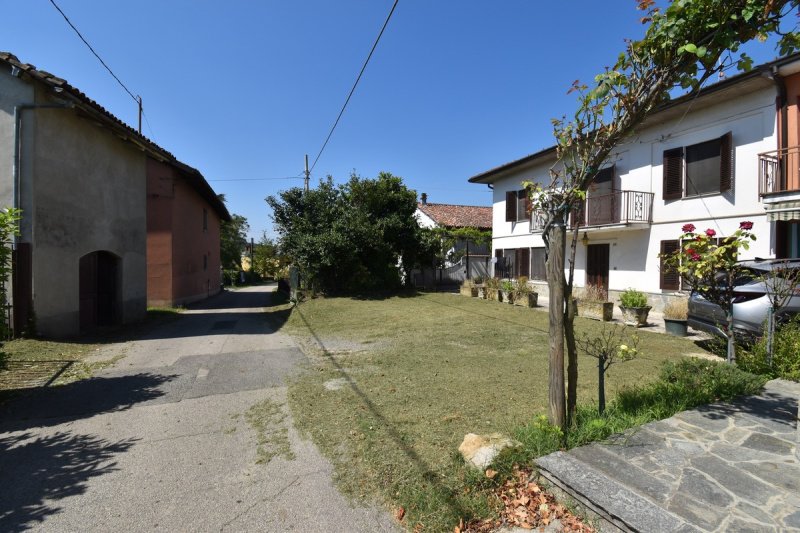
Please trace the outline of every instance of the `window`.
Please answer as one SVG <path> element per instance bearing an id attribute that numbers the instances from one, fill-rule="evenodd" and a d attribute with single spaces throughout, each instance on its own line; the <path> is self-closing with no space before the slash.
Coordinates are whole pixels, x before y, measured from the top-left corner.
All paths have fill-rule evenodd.
<path id="1" fill-rule="evenodd" d="M 506 222 L 511 222 L 528 221 L 530 217 L 530 201 L 525 190 L 520 190 L 516 191 L 506 191 Z"/>
<path id="2" fill-rule="evenodd" d="M 729 132 L 721 137 L 690 146 L 674 148 L 663 152 L 663 196 L 666 200 L 725 192 L 732 188 L 733 174 L 733 161 L 732 136 Z"/>
<path id="3" fill-rule="evenodd" d="M 207 209 L 203 208 L 203 230 L 207 232 L 208 226 L 208 214 Z"/>
<path id="4" fill-rule="evenodd" d="M 531 273 L 530 278 L 536 280 L 547 280 L 545 260 L 545 247 L 538 247 L 536 248 L 531 248 Z"/>

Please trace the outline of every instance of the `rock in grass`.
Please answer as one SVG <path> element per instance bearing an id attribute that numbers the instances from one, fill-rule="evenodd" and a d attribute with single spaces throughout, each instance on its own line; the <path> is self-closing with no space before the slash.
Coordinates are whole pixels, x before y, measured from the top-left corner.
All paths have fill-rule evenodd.
<path id="1" fill-rule="evenodd" d="M 466 462 L 470 465 L 478 469 L 482 470 L 486 469 L 503 449 L 511 447 L 517 447 L 519 443 L 506 436 L 499 433 L 494 433 L 486 435 L 480 435 L 469 433 L 465 437 L 458 449 Z"/>

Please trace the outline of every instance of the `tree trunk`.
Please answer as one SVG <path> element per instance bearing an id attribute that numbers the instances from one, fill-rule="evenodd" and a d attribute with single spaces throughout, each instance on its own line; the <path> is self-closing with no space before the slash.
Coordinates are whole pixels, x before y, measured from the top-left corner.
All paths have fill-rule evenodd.
<path id="1" fill-rule="evenodd" d="M 567 426 L 572 427 L 575 422 L 577 399 L 578 363 L 577 349 L 575 340 L 574 323 L 576 312 L 576 307 L 572 301 L 572 291 L 567 289 L 566 294 L 567 300 L 566 305 L 564 329 L 568 359 L 567 370 Z"/>
<path id="2" fill-rule="evenodd" d="M 774 311 L 774 307 L 771 305 L 768 310 L 767 321 L 767 362 L 770 368 L 772 367 L 773 357 L 773 347 L 775 328 Z"/>
<path id="3" fill-rule="evenodd" d="M 565 393 L 564 372 L 564 297 L 565 276 L 564 271 L 565 235 L 565 228 L 562 215 L 560 219 L 555 218 L 547 231 L 549 244 L 546 265 L 549 293 L 549 417 L 552 424 L 560 428 L 566 433 Z"/>
<path id="4" fill-rule="evenodd" d="M 604 374 L 606 369 L 605 364 L 606 361 L 604 357 L 599 357 L 598 360 L 598 411 L 601 416 L 605 410 L 605 397 Z"/>
<path id="5" fill-rule="evenodd" d="M 736 358 L 735 351 L 735 347 L 733 325 L 733 315 L 732 311 L 726 311 L 727 325 L 727 329 L 726 333 L 727 337 L 727 361 L 729 364 L 733 364 Z"/>

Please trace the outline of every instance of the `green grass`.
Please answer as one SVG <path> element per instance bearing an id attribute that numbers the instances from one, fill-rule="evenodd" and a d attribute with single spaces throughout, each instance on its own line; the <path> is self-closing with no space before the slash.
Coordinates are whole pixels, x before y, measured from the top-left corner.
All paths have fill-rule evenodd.
<path id="1" fill-rule="evenodd" d="M 480 476 L 466 469 L 455 451 L 466 433 L 512 432 L 547 411 L 548 326 L 546 313 L 447 294 L 424 294 L 414 296 L 373 299 L 330 298 L 305 301 L 293 310 L 285 327 L 312 356 L 312 369 L 289 387 L 289 402 L 297 424 L 334 461 L 338 483 L 345 492 L 359 498 L 377 497 L 389 505 L 405 507 L 407 526 L 423 525 L 426 531 L 451 531 L 461 518 L 489 515 L 494 504 L 480 488 Z M 608 398 L 613 398 L 623 387 L 655 381 L 663 361 L 675 361 L 698 348 L 689 340 L 640 331 L 640 358 L 612 367 L 606 379 Z M 590 406 L 596 397 L 597 377 L 594 358 L 580 357 L 579 401 Z M 576 322 L 578 335 L 600 331 L 601 323 L 579 318 Z M 331 391 L 324 385 L 338 379 L 345 386 Z"/>

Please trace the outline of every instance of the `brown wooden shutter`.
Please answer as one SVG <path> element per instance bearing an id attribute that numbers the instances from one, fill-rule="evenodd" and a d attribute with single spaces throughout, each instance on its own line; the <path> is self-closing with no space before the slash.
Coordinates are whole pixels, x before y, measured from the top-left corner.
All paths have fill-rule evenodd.
<path id="1" fill-rule="evenodd" d="M 660 244 L 660 251 L 661 255 L 660 262 L 660 288 L 666 290 L 680 290 L 680 275 L 676 269 L 667 265 L 665 261 L 667 256 L 676 253 L 680 247 L 680 240 L 662 240 Z"/>
<path id="2" fill-rule="evenodd" d="M 529 278 L 530 272 L 530 248 L 517 248 L 515 254 L 516 254 L 515 261 L 515 277 L 524 276 Z"/>
<path id="3" fill-rule="evenodd" d="M 517 197 L 517 191 L 506 191 L 506 216 L 505 218 L 506 222 L 512 222 L 516 221 Z"/>
<path id="4" fill-rule="evenodd" d="M 503 249 L 495 249 L 495 257 L 496 259 L 494 267 L 494 278 L 502 278 L 504 259 Z"/>
<path id="5" fill-rule="evenodd" d="M 683 192 L 683 147 L 663 151 L 663 197 L 665 200 L 676 199 L 681 199 Z"/>
<path id="6" fill-rule="evenodd" d="M 731 190 L 733 181 L 733 154 L 732 135 L 730 131 L 720 138 L 720 192 L 725 192 Z"/>

